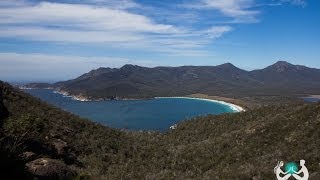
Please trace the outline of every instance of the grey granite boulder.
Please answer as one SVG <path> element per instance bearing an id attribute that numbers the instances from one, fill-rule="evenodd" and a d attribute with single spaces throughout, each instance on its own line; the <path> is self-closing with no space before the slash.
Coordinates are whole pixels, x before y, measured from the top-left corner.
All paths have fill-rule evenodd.
<path id="1" fill-rule="evenodd" d="M 62 161 L 54 159 L 46 158 L 40 158 L 26 164 L 26 166 L 29 172 L 40 179 L 72 179 L 73 176 L 74 178 L 75 173 Z"/>

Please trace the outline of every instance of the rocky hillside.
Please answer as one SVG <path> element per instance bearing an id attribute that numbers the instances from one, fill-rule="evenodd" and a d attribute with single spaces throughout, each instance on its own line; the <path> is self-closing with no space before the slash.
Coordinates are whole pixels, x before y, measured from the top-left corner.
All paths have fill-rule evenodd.
<path id="1" fill-rule="evenodd" d="M 70 179 L 79 176 L 87 176 L 81 174 L 81 170 L 90 164 L 85 164 L 84 156 L 96 156 L 92 153 L 97 150 L 103 151 L 102 155 L 106 157 L 113 157 L 115 152 L 122 154 L 129 151 L 128 142 L 130 138 L 126 136 L 123 132 L 98 125 L 51 106 L 18 90 L 7 84 L 0 81 L 0 92 L 4 95 L 1 103 L 9 112 L 8 117 L 2 116 L 0 132 L 0 145 L 1 157 L 5 157 L 6 161 L 1 160 L 0 164 L 6 171 L 2 172 L 0 176 L 13 178 L 15 174 L 19 178 L 34 177 L 59 179 Z"/>
<path id="2" fill-rule="evenodd" d="M 125 179 L 276 179 L 273 170 L 279 160 L 286 162 L 306 159 L 306 165 L 311 175 L 310 179 L 319 179 L 320 175 L 320 130 L 320 104 L 293 104 L 271 105 L 240 113 L 215 116 L 198 117 L 178 124 L 177 129 L 162 134 L 154 132 L 126 132 L 101 126 L 73 115 L 51 106 L 13 88 L 9 84 L 0 82 L 0 90 L 3 94 L 3 105 L 9 112 L 9 117 L 4 116 L 0 130 L 1 134 L 1 167 L 10 167 L 0 176 L 19 174 L 24 177 L 67 178 Z"/>

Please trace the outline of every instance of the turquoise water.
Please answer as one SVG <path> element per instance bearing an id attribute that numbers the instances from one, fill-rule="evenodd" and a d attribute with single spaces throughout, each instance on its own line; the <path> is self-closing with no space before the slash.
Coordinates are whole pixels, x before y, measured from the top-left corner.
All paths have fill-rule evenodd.
<path id="1" fill-rule="evenodd" d="M 55 93 L 51 90 L 45 89 L 33 89 L 29 90 L 25 90 L 26 92 L 60 108 L 80 116 L 110 127 L 134 130 L 155 130 L 164 131 L 177 122 L 197 116 L 211 114 L 218 114 L 230 112 L 235 112 L 229 106 L 213 102 L 193 99 L 173 98 L 167 98 L 144 100 L 127 100 L 105 101 L 97 101 L 83 102 L 74 100 L 70 97 L 66 97 L 60 94 Z"/>

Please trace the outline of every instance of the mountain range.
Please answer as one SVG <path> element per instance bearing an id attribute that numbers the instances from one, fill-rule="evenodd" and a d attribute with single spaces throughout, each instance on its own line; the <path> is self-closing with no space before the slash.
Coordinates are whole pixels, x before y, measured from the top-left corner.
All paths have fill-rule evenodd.
<path id="1" fill-rule="evenodd" d="M 88 97 L 92 99 L 133 98 L 149 98 L 159 96 L 183 96 L 197 93 L 230 97 L 241 97 L 251 95 L 288 95 L 299 96 L 319 93 L 320 89 L 320 69 L 312 68 L 300 65 L 294 65 L 284 61 L 279 61 L 263 69 L 248 71 L 239 68 L 230 63 L 227 63 L 215 66 L 192 66 L 170 67 L 158 67 L 150 68 L 127 64 L 120 68 L 98 68 L 71 80 L 59 82 L 53 84 L 37 83 L 28 84 L 24 87 L 33 88 L 53 88 L 71 95 Z"/>

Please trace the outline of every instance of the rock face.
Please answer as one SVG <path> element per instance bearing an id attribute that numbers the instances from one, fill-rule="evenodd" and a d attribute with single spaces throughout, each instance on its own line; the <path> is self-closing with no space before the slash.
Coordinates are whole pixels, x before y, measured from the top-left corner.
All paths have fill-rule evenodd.
<path id="1" fill-rule="evenodd" d="M 24 152 L 19 156 L 24 160 L 29 161 L 35 159 L 36 155 L 34 152 L 26 151 L 28 152 Z"/>
<path id="2" fill-rule="evenodd" d="M 71 171 L 65 163 L 59 160 L 52 159 L 48 158 L 40 158 L 26 164 L 26 166 L 29 172 L 33 174 L 34 176 L 39 178 L 42 179 L 72 179 L 73 176 L 74 178 L 75 173 Z"/>
<path id="3" fill-rule="evenodd" d="M 75 154 L 70 151 L 70 147 L 69 147 L 68 143 L 60 139 L 54 139 L 51 141 L 51 145 L 55 152 L 56 153 L 55 158 L 59 158 L 64 160 L 64 161 L 67 165 L 77 163 L 79 163 Z M 82 163 L 78 164 L 79 165 Z"/>
<path id="4" fill-rule="evenodd" d="M 62 139 L 55 139 L 52 143 L 54 147 L 54 148 L 57 152 L 58 155 L 61 156 L 65 155 L 67 152 L 68 146 L 66 142 L 61 140 Z"/>

